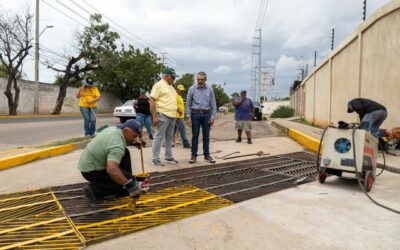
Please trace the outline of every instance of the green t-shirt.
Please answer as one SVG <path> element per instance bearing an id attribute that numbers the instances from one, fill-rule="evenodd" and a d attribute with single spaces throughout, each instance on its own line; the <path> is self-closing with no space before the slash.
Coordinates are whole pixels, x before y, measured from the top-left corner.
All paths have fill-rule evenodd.
<path id="1" fill-rule="evenodd" d="M 115 127 L 111 127 L 104 130 L 100 133 L 87 145 L 80 158 L 78 164 L 78 169 L 82 172 L 86 172 L 102 170 L 106 169 L 107 165 L 107 160 L 112 160 L 120 164 L 120 162 L 125 153 L 126 142 L 121 129 Z"/>

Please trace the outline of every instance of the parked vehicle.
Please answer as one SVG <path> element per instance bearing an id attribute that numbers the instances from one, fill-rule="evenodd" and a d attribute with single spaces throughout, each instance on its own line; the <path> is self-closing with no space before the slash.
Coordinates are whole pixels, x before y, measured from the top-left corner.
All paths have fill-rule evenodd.
<path id="1" fill-rule="evenodd" d="M 256 116 L 252 119 L 255 120 L 262 120 L 262 110 L 264 106 L 262 106 L 259 102 L 255 101 L 253 101 L 254 109 L 255 109 L 254 116 Z"/>
<path id="2" fill-rule="evenodd" d="M 136 113 L 133 107 L 133 102 L 136 100 L 128 100 L 121 106 L 115 108 L 113 114 L 115 117 L 119 118 L 121 123 L 122 123 L 129 119 L 135 119 L 136 117 Z"/>

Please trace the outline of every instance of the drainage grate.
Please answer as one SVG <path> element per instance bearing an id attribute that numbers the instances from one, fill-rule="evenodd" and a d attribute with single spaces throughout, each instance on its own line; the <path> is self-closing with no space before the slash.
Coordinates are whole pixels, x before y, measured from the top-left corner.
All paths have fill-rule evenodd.
<path id="1" fill-rule="evenodd" d="M 295 186 L 294 181 L 302 177 L 307 177 L 304 182 L 314 181 L 316 175 L 315 156 L 304 152 L 289 154 L 257 158 L 248 160 L 195 167 L 163 172 L 157 172 L 151 173 L 152 192 L 142 195 L 134 210 L 130 209 L 128 197 L 91 202 L 84 196 L 82 191 L 83 183 L 52 188 L 4 195 L 0 195 L 0 249 L 22 248 L 31 249 L 78 249 L 84 246 L 172 221 L 202 213 L 230 205 L 234 202 L 239 202 Z"/>

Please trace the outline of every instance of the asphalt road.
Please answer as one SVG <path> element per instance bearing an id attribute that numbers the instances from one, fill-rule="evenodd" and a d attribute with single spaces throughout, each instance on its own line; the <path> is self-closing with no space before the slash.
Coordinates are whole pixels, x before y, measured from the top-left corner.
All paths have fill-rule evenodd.
<path id="1" fill-rule="evenodd" d="M 26 118 L 0 119 L 0 151 L 3 151 L 23 146 L 39 145 L 72 138 L 77 137 L 84 136 L 83 123 L 83 119 L 80 117 L 46 117 L 44 118 Z M 96 127 L 98 128 L 106 124 L 113 126 L 119 123 L 119 119 L 115 118 L 112 116 L 99 116 L 97 119 L 97 123 Z"/>

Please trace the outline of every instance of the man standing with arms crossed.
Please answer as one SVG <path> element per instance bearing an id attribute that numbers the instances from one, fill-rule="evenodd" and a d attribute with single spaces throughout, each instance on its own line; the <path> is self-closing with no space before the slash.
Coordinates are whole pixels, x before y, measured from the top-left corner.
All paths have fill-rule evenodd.
<path id="1" fill-rule="evenodd" d="M 177 76 L 174 69 L 170 68 L 165 68 L 163 71 L 163 76 L 161 80 L 153 85 L 150 97 L 150 110 L 152 117 L 153 124 L 156 126 L 156 132 L 154 138 L 152 147 L 153 153 L 153 164 L 156 166 L 164 166 L 160 159 L 161 140 L 165 137 L 165 161 L 174 164 L 179 163 L 172 157 L 172 146 L 177 112 L 179 112 L 177 104 L 176 92 L 173 86 L 174 81 Z"/>
<path id="2" fill-rule="evenodd" d="M 192 125 L 192 139 L 191 158 L 189 163 L 195 163 L 197 159 L 198 143 L 199 132 L 201 127 L 203 135 L 203 152 L 205 161 L 211 163 L 215 163 L 215 161 L 210 155 L 209 148 L 210 132 L 211 126 L 213 126 L 216 114 L 216 102 L 214 93 L 212 87 L 207 85 L 206 84 L 207 77 L 205 72 L 199 72 L 197 75 L 197 84 L 190 87 L 188 93 L 186 101 L 186 113 L 188 118 L 188 122 L 191 127 Z"/>
<path id="3" fill-rule="evenodd" d="M 251 121 L 254 116 L 254 106 L 251 100 L 252 99 L 247 98 L 246 95 L 247 94 L 246 90 L 242 90 L 240 93 L 240 97 L 235 98 L 233 104 L 235 107 L 235 126 L 238 132 L 238 137 L 236 141 L 236 142 L 240 142 L 242 141 L 241 134 L 242 136 L 242 132 L 244 129 L 247 137 L 247 143 L 252 145 L 251 134 L 252 125 L 251 127 Z"/>

